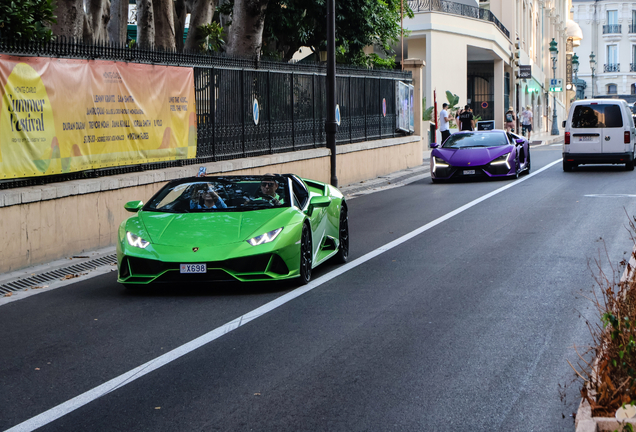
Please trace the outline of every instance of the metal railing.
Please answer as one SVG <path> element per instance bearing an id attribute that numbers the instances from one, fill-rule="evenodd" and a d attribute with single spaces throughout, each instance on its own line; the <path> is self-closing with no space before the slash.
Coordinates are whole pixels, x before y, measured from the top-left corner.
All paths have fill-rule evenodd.
<path id="1" fill-rule="evenodd" d="M 135 48 L 110 44 L 93 45 L 61 38 L 57 41 L 44 43 L 32 42 L 25 43 L 0 39 L 0 53 L 22 56 L 58 57 L 89 59 L 98 59 L 190 67 L 194 69 L 195 98 L 197 119 L 197 158 L 89 170 L 52 176 L 16 179 L 0 181 L 0 189 L 29 186 L 46 183 L 188 165 L 326 146 L 325 122 L 326 118 L 326 65 L 317 63 L 290 63 L 266 60 L 257 61 L 217 55 Z M 412 82 L 412 73 L 395 70 L 362 68 L 337 65 L 337 102 L 340 108 L 341 122 L 336 135 L 336 144 L 342 144 L 397 136 L 403 134 L 396 131 L 396 89 L 398 81 Z M 253 116 L 254 100 L 259 102 L 259 118 L 256 123 Z"/>
<path id="2" fill-rule="evenodd" d="M 214 161 L 293 151 L 326 146 L 325 122 L 327 113 L 326 98 L 326 74 L 247 69 L 209 68 L 195 67 L 195 98 L 197 102 L 197 158 Z M 341 118 L 336 137 L 336 144 L 342 144 L 393 137 L 400 135 L 396 130 L 396 89 L 398 78 L 347 75 L 337 68 L 336 101 L 339 106 Z M 258 117 L 253 116 L 255 107 L 258 111 Z M 411 81 L 404 75 L 402 81 Z"/>
<path id="3" fill-rule="evenodd" d="M 622 33 L 622 25 L 618 24 L 609 24 L 607 25 L 603 25 L 603 34 L 618 34 Z"/>
<path id="4" fill-rule="evenodd" d="M 408 0 L 408 4 L 412 11 L 416 13 L 421 12 L 442 12 L 474 18 L 489 21 L 496 25 L 505 35 L 510 40 L 510 33 L 509 31 L 490 10 L 485 9 L 474 6 L 467 5 L 448 0 Z"/>
<path id="5" fill-rule="evenodd" d="M 615 63 L 613 64 L 604 64 L 604 72 L 620 72 L 620 63 Z"/>

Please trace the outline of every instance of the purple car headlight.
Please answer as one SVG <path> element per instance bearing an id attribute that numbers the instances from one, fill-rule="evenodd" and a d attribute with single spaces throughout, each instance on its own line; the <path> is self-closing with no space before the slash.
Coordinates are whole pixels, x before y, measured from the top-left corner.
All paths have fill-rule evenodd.
<path id="1" fill-rule="evenodd" d="M 442 159 L 437 157 L 433 157 L 433 171 L 435 172 L 438 168 L 442 169 L 450 167 L 449 166 L 449 164 L 445 161 Z"/>
<path id="2" fill-rule="evenodd" d="M 508 160 L 511 154 L 511 152 L 509 152 L 497 158 L 490 162 L 490 165 L 495 166 L 500 165 L 504 165 L 504 163 L 508 170 L 510 170 L 510 165 Z"/>

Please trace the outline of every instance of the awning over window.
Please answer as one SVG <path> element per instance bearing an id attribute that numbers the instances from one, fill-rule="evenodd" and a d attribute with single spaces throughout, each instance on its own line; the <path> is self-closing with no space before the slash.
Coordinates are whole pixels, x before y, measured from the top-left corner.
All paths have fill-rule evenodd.
<path id="1" fill-rule="evenodd" d="M 566 25 L 566 33 L 568 38 L 572 37 L 574 46 L 579 46 L 580 42 L 583 38 L 583 34 L 581 29 L 579 25 L 575 21 L 568 19 Z"/>

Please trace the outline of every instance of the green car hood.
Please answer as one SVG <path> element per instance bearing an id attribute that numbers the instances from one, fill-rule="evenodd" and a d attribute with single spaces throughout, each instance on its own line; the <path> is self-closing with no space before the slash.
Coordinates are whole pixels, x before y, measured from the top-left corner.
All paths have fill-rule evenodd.
<path id="1" fill-rule="evenodd" d="M 216 245 L 221 245 L 239 242 L 264 233 L 266 229 L 273 230 L 284 226 L 290 222 L 291 208 L 282 208 L 242 212 L 220 212 L 179 214 L 142 211 L 137 214 L 144 226 L 151 242 L 158 245 L 179 246 L 204 243 Z"/>

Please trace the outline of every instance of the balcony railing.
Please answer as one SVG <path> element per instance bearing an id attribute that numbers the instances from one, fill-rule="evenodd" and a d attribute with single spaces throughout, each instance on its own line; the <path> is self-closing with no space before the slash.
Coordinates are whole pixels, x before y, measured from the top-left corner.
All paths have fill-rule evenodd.
<path id="1" fill-rule="evenodd" d="M 614 64 L 604 64 L 604 72 L 620 72 L 620 63 L 616 63 Z"/>
<path id="2" fill-rule="evenodd" d="M 510 32 L 497 18 L 491 11 L 474 6 L 466 5 L 447 0 L 408 0 L 408 4 L 414 13 L 423 12 L 443 12 L 463 16 L 485 20 L 494 23 L 510 40 Z"/>
<path id="3" fill-rule="evenodd" d="M 622 32 L 621 27 L 622 29 L 622 25 L 618 24 L 610 24 L 608 25 L 603 25 L 603 34 L 619 34 Z"/>
<path id="4" fill-rule="evenodd" d="M 636 33 L 636 24 L 630 24 L 629 27 L 629 33 L 632 34 Z"/>

